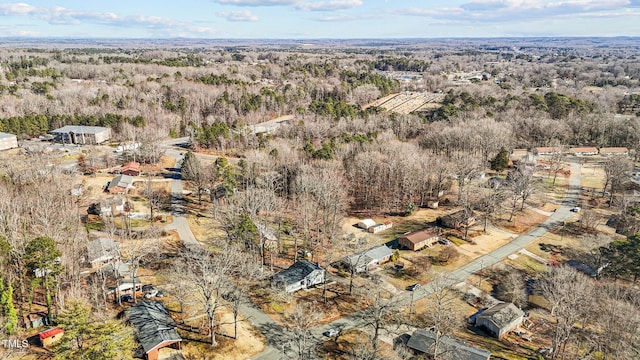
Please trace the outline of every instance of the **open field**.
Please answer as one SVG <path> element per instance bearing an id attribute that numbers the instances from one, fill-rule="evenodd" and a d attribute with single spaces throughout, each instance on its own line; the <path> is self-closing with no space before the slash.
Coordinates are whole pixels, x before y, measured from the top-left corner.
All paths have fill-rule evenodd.
<path id="1" fill-rule="evenodd" d="M 423 92 L 402 92 L 404 93 L 391 94 L 380 99 L 363 107 L 363 109 L 374 106 L 385 108 L 386 110 L 402 114 L 408 114 L 417 111 L 422 111 L 439 106 L 444 98 L 444 94 L 440 94 Z"/>

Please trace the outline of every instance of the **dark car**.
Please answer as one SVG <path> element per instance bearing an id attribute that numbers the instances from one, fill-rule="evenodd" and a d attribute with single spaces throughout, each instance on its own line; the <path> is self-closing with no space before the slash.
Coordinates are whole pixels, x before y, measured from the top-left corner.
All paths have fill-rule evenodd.
<path id="1" fill-rule="evenodd" d="M 147 285 L 143 285 L 141 289 L 142 289 L 143 292 L 147 292 L 154 289 L 154 286 L 151 284 L 145 284 Z"/>
<path id="2" fill-rule="evenodd" d="M 413 284 L 407 287 L 406 290 L 410 291 L 414 291 L 420 287 L 421 285 L 418 283 L 414 283 L 416 284 Z"/>
<path id="3" fill-rule="evenodd" d="M 123 294 L 125 295 L 121 295 L 119 299 L 120 302 L 129 302 L 133 301 L 133 299 L 132 295 L 128 294 Z M 116 298 L 115 303 L 118 303 L 118 299 L 117 300 Z"/>

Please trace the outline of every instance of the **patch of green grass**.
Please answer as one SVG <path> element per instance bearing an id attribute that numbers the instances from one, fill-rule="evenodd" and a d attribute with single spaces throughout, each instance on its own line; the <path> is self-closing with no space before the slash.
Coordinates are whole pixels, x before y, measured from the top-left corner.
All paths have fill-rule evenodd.
<path id="1" fill-rule="evenodd" d="M 88 232 L 93 231 L 103 231 L 105 227 L 105 226 L 104 222 L 100 221 L 93 221 L 85 224 L 85 227 Z"/>
<path id="2" fill-rule="evenodd" d="M 458 246 L 460 246 L 466 244 L 467 242 L 453 235 L 448 235 L 446 238 L 453 243 Z"/>

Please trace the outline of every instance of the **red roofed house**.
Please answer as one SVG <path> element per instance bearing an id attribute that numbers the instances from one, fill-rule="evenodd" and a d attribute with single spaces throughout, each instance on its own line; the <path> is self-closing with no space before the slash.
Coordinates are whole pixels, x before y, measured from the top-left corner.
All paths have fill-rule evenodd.
<path id="1" fill-rule="evenodd" d="M 136 162 L 128 162 L 123 165 L 120 171 L 121 174 L 129 175 L 130 176 L 139 176 L 140 174 L 140 164 Z"/>
<path id="2" fill-rule="evenodd" d="M 594 147 L 575 147 L 577 148 L 572 148 L 570 149 L 570 153 L 575 156 L 588 156 L 597 155 L 598 153 L 598 149 Z"/>
<path id="3" fill-rule="evenodd" d="M 415 251 L 419 250 L 425 247 L 429 247 L 438 241 L 438 229 L 434 227 L 430 227 L 424 229 L 415 231 L 399 237 L 398 242 L 399 245 L 405 248 Z"/>
<path id="4" fill-rule="evenodd" d="M 604 156 L 613 155 L 628 155 L 629 151 L 628 148 L 624 147 L 607 147 L 605 148 L 600 148 L 600 154 Z"/>
<path id="5" fill-rule="evenodd" d="M 61 328 L 53 328 L 41 332 L 38 334 L 41 344 L 45 348 L 49 348 L 53 346 L 57 342 L 61 339 L 64 334 L 64 330 Z"/>

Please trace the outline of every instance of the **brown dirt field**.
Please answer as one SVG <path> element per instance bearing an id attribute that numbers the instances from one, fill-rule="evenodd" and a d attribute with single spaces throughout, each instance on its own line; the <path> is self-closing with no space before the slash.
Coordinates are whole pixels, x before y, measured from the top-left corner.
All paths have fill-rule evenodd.
<path id="1" fill-rule="evenodd" d="M 262 286 L 260 289 L 254 288 L 250 296 L 252 302 L 257 305 L 270 317 L 279 324 L 284 326 L 286 322 L 286 315 L 295 311 L 297 303 L 313 303 L 322 313 L 322 317 L 319 323 L 322 324 L 328 323 L 361 310 L 365 307 L 366 298 L 360 294 L 348 295 L 348 286 L 338 283 L 327 286 L 327 303 L 325 304 L 322 297 L 322 287 L 306 290 L 301 290 L 291 295 L 288 302 L 280 296 L 273 294 L 270 286 Z"/>
<path id="2" fill-rule="evenodd" d="M 506 231 L 516 234 L 521 234 L 525 233 L 531 229 L 544 221 L 547 217 L 534 211 L 530 209 L 526 209 L 523 211 L 517 211 L 513 221 L 508 223 L 508 214 L 503 215 L 503 219 L 497 222 L 498 226 Z"/>

